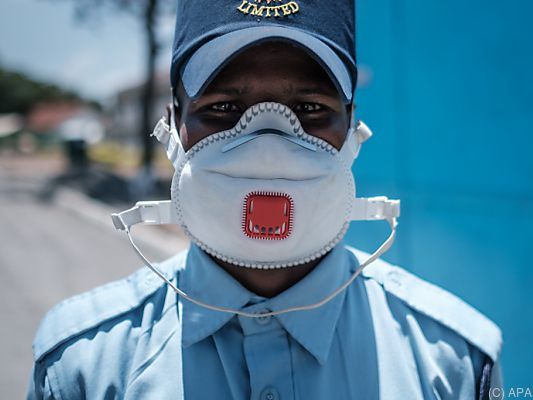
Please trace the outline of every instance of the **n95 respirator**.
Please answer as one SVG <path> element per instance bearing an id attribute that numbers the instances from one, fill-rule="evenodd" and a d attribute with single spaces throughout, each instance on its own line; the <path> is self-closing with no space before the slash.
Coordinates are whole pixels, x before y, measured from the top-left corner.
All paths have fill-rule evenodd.
<path id="1" fill-rule="evenodd" d="M 371 132 L 362 122 L 350 127 L 342 148 L 338 150 L 324 140 L 306 133 L 293 111 L 287 106 L 272 102 L 255 104 L 247 110 L 233 128 L 209 135 L 185 151 L 181 143 L 173 118 L 169 125 L 161 118 L 152 134 L 164 145 L 168 157 L 175 169 L 171 190 L 171 200 L 137 203 L 135 207 L 113 216 L 114 225 L 130 234 L 129 228 L 138 223 L 158 224 L 167 223 L 179 224 L 190 239 L 206 252 L 216 258 L 242 267 L 267 269 L 292 267 L 315 260 L 328 252 L 342 239 L 352 220 L 388 220 L 393 231 L 389 238 L 371 258 L 384 252 L 392 243 L 400 202 L 382 197 L 357 199 L 351 167 L 360 150 L 362 143 L 371 136 Z"/>

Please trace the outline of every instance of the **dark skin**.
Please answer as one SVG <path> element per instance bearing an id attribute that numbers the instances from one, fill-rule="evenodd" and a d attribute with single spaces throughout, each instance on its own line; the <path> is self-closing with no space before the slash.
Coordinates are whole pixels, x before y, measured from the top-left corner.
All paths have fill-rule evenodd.
<path id="1" fill-rule="evenodd" d="M 189 99 L 180 84 L 177 94 L 179 106 L 176 110 L 176 122 L 182 143 L 186 150 L 202 139 L 214 133 L 232 128 L 247 108 L 260 102 L 271 101 L 287 105 L 296 113 L 305 131 L 326 141 L 338 149 L 342 148 L 349 125 L 352 110 L 350 106 L 345 105 L 340 94 L 323 68 L 303 50 L 290 44 L 279 42 L 268 42 L 248 49 L 229 62 L 197 99 Z M 284 291 L 296 283 L 312 271 L 321 260 L 317 259 L 309 263 L 289 268 L 268 270 L 262 270 L 239 267 L 215 258 L 216 263 L 250 291 L 264 297 L 270 298 Z"/>

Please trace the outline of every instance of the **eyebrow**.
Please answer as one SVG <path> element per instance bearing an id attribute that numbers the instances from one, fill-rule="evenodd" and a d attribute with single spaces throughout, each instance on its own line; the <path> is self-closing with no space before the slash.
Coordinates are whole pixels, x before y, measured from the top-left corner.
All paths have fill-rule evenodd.
<path id="1" fill-rule="evenodd" d="M 302 95 L 334 95 L 338 92 L 332 88 L 318 86 L 314 87 L 308 88 L 303 88 L 295 90 L 291 90 L 287 92 L 291 94 Z"/>
<path id="2" fill-rule="evenodd" d="M 291 85 L 284 89 L 285 94 L 292 95 L 298 95 L 302 96 L 309 95 L 318 95 L 335 96 L 337 92 L 332 88 L 318 86 L 295 89 L 293 85 Z M 250 87 L 248 86 L 239 87 L 235 86 L 236 87 L 216 87 L 203 94 L 206 95 L 220 95 L 235 96 L 239 96 L 247 94 L 251 92 Z"/>
<path id="3" fill-rule="evenodd" d="M 246 86 L 242 87 L 216 87 L 205 92 L 204 95 L 226 95 L 230 96 L 241 95 L 246 94 L 250 92 L 250 88 Z"/>

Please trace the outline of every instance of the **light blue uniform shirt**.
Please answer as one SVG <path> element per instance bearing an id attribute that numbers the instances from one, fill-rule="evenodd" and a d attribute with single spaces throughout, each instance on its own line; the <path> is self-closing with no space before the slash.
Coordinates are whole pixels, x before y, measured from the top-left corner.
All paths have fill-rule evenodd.
<path id="1" fill-rule="evenodd" d="M 475 399 L 484 362 L 489 359 L 497 364 L 493 372 L 493 385 L 500 385 L 498 362 L 501 345 L 501 332 L 492 322 L 454 296 L 394 266 L 379 260 L 369 266 L 349 288 L 331 301 L 318 309 L 256 319 L 208 310 L 181 299 L 149 270 L 143 269 L 125 280 L 115 282 L 65 301 L 49 312 L 43 321 L 34 342 L 35 364 L 29 387 L 29 398 L 86 399 L 255 399 L 259 400 L 298 399 Z M 305 278 L 278 296 L 268 299 L 257 296 L 247 290 L 218 266 L 195 245 L 189 250 L 160 265 L 170 279 L 189 294 L 208 303 L 254 312 L 273 311 L 316 302 L 336 289 L 367 256 L 340 244 Z"/>

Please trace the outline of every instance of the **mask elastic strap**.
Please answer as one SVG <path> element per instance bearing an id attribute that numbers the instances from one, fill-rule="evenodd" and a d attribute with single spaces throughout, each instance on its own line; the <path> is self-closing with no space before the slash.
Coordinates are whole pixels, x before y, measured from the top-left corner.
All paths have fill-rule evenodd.
<path id="1" fill-rule="evenodd" d="M 184 150 L 176 130 L 172 128 L 166 121 L 166 117 L 162 117 L 157 123 L 151 135 L 155 137 L 164 147 L 168 158 L 171 162 L 174 167 L 176 167 L 178 159 L 180 155 Z"/>
<path id="2" fill-rule="evenodd" d="M 166 117 L 162 117 L 157 123 L 151 135 L 155 137 L 164 147 L 168 158 L 174 167 L 177 168 L 177 161 L 180 156 L 180 154 L 185 152 L 179 136 L 175 122 L 175 109 L 178 105 L 177 100 L 171 93 L 171 106 L 170 121 L 166 122 Z"/>
<path id="3" fill-rule="evenodd" d="M 346 138 L 340 150 L 340 153 L 347 165 L 351 165 L 358 156 L 363 143 L 367 141 L 372 135 L 372 132 L 364 122 L 360 120 L 356 121 L 352 119 L 350 125 Z"/>
<path id="4" fill-rule="evenodd" d="M 157 275 L 179 295 L 190 302 L 211 310 L 255 318 L 273 316 L 291 312 L 311 310 L 320 307 L 333 299 L 344 290 L 360 275 L 364 268 L 376 260 L 390 248 L 394 241 L 396 235 L 397 219 L 399 215 L 399 200 L 389 200 L 384 197 L 366 199 L 354 199 L 354 210 L 352 214 L 352 220 L 369 220 L 386 219 L 391 229 L 391 233 L 378 249 L 363 262 L 344 283 L 329 295 L 317 302 L 307 305 L 291 307 L 281 310 L 263 313 L 250 313 L 230 308 L 217 306 L 203 302 L 190 296 L 175 285 L 156 267 L 145 257 L 132 238 L 130 227 L 138 223 L 158 224 L 163 223 L 173 223 L 170 201 L 140 202 L 134 207 L 121 213 L 112 216 L 115 227 L 125 231 L 132 246 L 137 254 L 152 271 Z"/>

